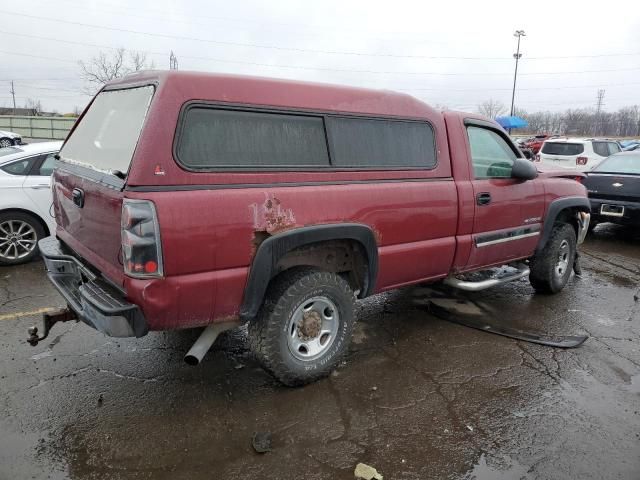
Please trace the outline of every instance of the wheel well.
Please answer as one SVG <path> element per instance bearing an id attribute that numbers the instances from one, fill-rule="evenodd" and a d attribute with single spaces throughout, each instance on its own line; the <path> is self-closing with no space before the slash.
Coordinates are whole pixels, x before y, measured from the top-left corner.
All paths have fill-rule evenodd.
<path id="1" fill-rule="evenodd" d="M 578 222 L 577 215 L 580 210 L 581 209 L 573 207 L 563 209 L 559 212 L 554 223 L 566 223 L 572 226 L 577 236 L 579 231 L 579 227 Z"/>
<path id="2" fill-rule="evenodd" d="M 11 209 L 0 210 L 0 214 L 3 214 L 15 212 L 20 213 L 31 216 L 39 222 L 43 229 L 47 237 L 52 234 L 51 233 L 46 222 L 37 214 L 31 211 L 23 209 L 15 208 L 9 208 Z"/>
<path id="3" fill-rule="evenodd" d="M 294 267 L 308 266 L 339 274 L 347 280 L 353 290 L 359 292 L 359 296 L 367 290 L 369 281 L 368 268 L 368 260 L 363 246 L 357 240 L 341 239 L 323 241 L 309 244 L 293 249 L 280 258 L 276 264 L 273 278 Z"/>

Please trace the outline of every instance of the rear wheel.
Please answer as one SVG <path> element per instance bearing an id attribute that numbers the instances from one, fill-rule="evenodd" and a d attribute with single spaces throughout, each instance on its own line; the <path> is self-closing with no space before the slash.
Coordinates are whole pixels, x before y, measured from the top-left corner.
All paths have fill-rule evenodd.
<path id="1" fill-rule="evenodd" d="M 250 322 L 248 330 L 251 347 L 262 366 L 285 385 L 294 386 L 309 383 L 329 374 L 337 365 L 348 348 L 355 322 L 355 296 L 348 283 L 336 274 L 308 268 L 296 268 L 281 274 L 269 287 L 265 301 L 257 317 Z"/>
<path id="2" fill-rule="evenodd" d="M 574 229 L 571 225 L 564 223 L 554 225 L 551 235 L 544 248 L 540 251 L 531 259 L 530 266 L 531 271 L 530 276 L 530 283 L 537 292 L 546 293 L 556 293 L 563 289 L 570 277 L 576 257 L 576 234 Z"/>
<path id="3" fill-rule="evenodd" d="M 37 255 L 38 251 L 37 242 L 46 235 L 41 223 L 34 216 L 20 212 L 0 213 L 0 265 L 13 265 L 27 262 L 33 259 Z"/>
<path id="4" fill-rule="evenodd" d="M 13 141 L 9 138 L 3 137 L 4 138 L 0 138 L 0 148 L 4 147 L 8 147 L 13 145 Z"/>

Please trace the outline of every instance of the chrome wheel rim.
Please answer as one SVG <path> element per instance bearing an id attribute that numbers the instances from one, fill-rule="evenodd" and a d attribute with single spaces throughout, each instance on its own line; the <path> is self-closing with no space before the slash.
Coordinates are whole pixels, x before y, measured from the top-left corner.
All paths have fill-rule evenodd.
<path id="1" fill-rule="evenodd" d="M 36 247 L 37 243 L 37 235 L 35 230 L 29 223 L 19 220 L 8 220 L 0 223 L 0 257 L 6 260 L 16 260 L 24 258 L 31 254 Z"/>
<path id="2" fill-rule="evenodd" d="M 337 335 L 340 321 L 339 312 L 334 302 L 323 296 L 317 296 L 304 301 L 294 312 L 288 323 L 287 334 L 288 347 L 292 355 L 296 358 L 303 361 L 309 361 L 320 357 L 330 349 Z"/>
<path id="3" fill-rule="evenodd" d="M 555 272 L 558 278 L 562 278 L 567 270 L 569 265 L 570 251 L 570 246 L 568 240 L 562 240 L 559 248 L 558 255 L 558 259 L 555 268 Z"/>
<path id="4" fill-rule="evenodd" d="M 1 139 L 0 142 L 0 147 L 7 147 L 12 145 L 12 143 L 10 140 L 6 139 Z"/>

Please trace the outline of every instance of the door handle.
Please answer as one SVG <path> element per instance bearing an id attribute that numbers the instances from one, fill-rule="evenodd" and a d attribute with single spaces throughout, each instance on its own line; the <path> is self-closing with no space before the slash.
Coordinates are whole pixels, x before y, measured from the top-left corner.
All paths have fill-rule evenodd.
<path id="1" fill-rule="evenodd" d="M 36 184 L 38 185 L 33 185 L 29 188 L 34 189 L 46 189 L 50 188 L 50 185 L 48 184 Z"/>
<path id="2" fill-rule="evenodd" d="M 482 192 L 477 195 L 476 200 L 478 205 L 486 205 L 490 203 L 491 201 L 491 194 L 487 192 Z"/>
<path id="3" fill-rule="evenodd" d="M 78 188 L 74 188 L 72 192 L 72 199 L 74 204 L 80 208 L 83 208 L 84 204 L 84 192 L 82 189 Z"/>

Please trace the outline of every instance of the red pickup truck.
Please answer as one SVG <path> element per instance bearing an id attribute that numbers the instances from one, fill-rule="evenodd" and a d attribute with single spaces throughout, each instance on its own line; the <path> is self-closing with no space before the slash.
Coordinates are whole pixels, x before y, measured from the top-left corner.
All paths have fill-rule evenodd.
<path id="1" fill-rule="evenodd" d="M 578 172 L 541 173 L 524 157 L 498 124 L 478 115 L 436 110 L 410 96 L 392 92 L 272 79 L 183 72 L 143 72 L 108 83 L 95 97 L 79 119 L 62 148 L 52 181 L 57 232 L 38 243 L 51 280 L 69 304 L 69 310 L 45 321 L 45 335 L 57 319 L 77 318 L 111 337 L 142 336 L 151 331 L 208 326 L 185 359 L 197 364 L 220 331 L 247 322 L 251 346 L 262 365 L 286 385 L 310 382 L 330 372 L 346 350 L 355 321 L 354 301 L 379 292 L 422 282 L 442 281 L 457 288 L 477 290 L 528 275 L 536 291 L 555 293 L 564 287 L 572 271 L 577 245 L 584 239 L 589 223 L 589 203 Z M 472 281 L 463 274 L 506 264 L 516 266 L 507 277 Z"/>

